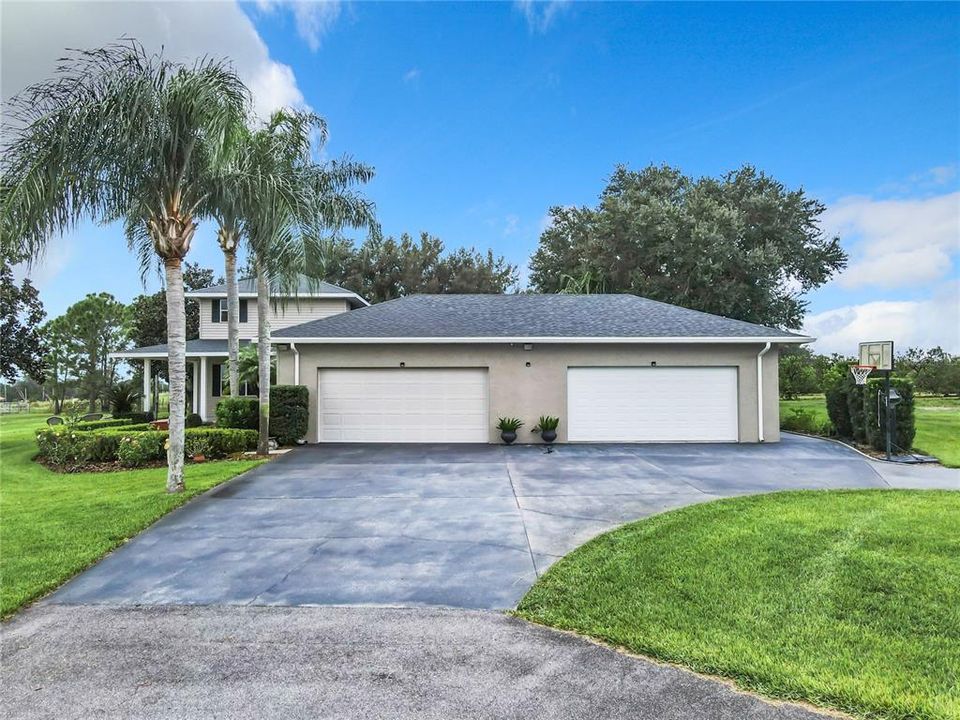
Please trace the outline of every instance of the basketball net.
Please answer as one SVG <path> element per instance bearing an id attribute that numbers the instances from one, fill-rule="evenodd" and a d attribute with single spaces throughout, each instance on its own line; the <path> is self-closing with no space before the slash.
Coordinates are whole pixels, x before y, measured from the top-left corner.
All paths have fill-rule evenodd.
<path id="1" fill-rule="evenodd" d="M 877 366 L 869 365 L 855 365 L 850 365 L 850 370 L 857 385 L 865 385 L 870 374 L 875 368 Z"/>

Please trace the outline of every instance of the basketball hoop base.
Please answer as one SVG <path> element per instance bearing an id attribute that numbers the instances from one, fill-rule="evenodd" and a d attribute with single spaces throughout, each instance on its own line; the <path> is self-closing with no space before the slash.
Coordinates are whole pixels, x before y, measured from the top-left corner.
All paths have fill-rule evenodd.
<path id="1" fill-rule="evenodd" d="M 873 365 L 862 365 L 856 364 L 850 366 L 850 370 L 857 385 L 865 385 L 869 376 L 877 367 Z"/>

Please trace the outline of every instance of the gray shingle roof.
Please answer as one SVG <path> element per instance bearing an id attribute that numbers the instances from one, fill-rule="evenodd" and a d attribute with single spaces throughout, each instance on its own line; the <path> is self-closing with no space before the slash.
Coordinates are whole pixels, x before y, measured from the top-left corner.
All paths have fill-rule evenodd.
<path id="1" fill-rule="evenodd" d="M 356 293 L 336 285 L 310 278 L 300 275 L 295 291 L 285 292 L 284 295 L 301 295 L 306 296 L 319 294 L 332 295 L 343 295 L 346 299 L 353 298 L 360 300 Z M 188 297 L 217 296 L 226 296 L 226 284 L 221 284 L 185 293 Z M 255 296 L 257 291 L 255 278 L 243 278 L 238 280 L 238 291 L 240 295 Z M 275 286 L 271 291 L 272 297 L 280 294 Z M 366 305 L 363 300 L 354 305 Z"/>
<path id="2" fill-rule="evenodd" d="M 803 337 L 785 331 L 679 307 L 628 294 L 586 295 L 521 295 L 414 295 L 279 330 L 273 334 L 276 339 L 317 338 L 567 338 L 668 338 L 672 337 L 775 338 L 796 342 Z"/>
<path id="3" fill-rule="evenodd" d="M 218 353 L 227 354 L 227 339 L 195 339 L 186 341 L 186 355 L 197 354 L 211 354 Z M 168 346 L 164 344 L 145 346 L 111 354 L 118 357 L 154 355 L 166 355 Z M 239 344 L 243 346 L 250 341 L 241 339 Z"/>

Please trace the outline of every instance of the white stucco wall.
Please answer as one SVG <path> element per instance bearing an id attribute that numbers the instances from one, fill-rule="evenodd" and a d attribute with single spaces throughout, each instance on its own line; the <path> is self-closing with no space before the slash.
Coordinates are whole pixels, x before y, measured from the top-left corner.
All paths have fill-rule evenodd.
<path id="1" fill-rule="evenodd" d="M 499 442 L 499 434 L 494 427 L 499 416 L 535 418 L 544 413 L 562 418 L 557 440 L 566 442 L 566 371 L 569 366 L 648 366 L 655 361 L 658 366 L 728 366 L 737 368 L 739 401 L 738 414 L 740 442 L 758 442 L 757 357 L 763 344 L 693 345 L 678 344 L 626 345 L 535 344 L 528 352 L 519 345 L 459 344 L 441 345 L 329 345 L 296 343 L 300 353 L 300 382 L 310 390 L 310 423 L 308 440 L 317 442 L 317 396 L 318 370 L 322 368 L 399 368 L 402 361 L 406 368 L 429 367 L 487 367 L 489 372 L 489 410 L 490 442 Z M 763 359 L 764 438 L 767 443 L 779 441 L 778 350 L 774 346 Z M 289 351 L 278 352 L 278 383 L 293 384 L 295 355 Z M 520 440 L 531 442 L 536 439 L 525 435 Z"/>

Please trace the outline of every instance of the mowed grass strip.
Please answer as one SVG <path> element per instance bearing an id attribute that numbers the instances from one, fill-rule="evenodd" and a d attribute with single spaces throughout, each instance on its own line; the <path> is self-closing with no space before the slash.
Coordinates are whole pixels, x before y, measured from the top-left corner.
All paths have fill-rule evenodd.
<path id="1" fill-rule="evenodd" d="M 196 495 L 256 465 L 259 461 L 226 461 L 186 466 L 186 493 L 171 496 L 165 492 L 166 467 L 103 473 L 62 474 L 54 473 L 31 459 L 36 453 L 35 430 L 43 425 L 45 416 L 25 414 L 0 416 L 0 613 L 5 618 L 25 604 L 51 591 L 170 511 Z"/>
<path id="2" fill-rule="evenodd" d="M 560 560 L 527 592 L 516 613 L 528 620 L 575 632 L 701 672 L 732 678 L 741 686 L 774 698 L 805 701 L 871 718 L 960 718 L 960 492 L 867 490 L 788 492 L 718 501 L 678 510 L 633 523 L 597 538 Z"/>
<path id="3" fill-rule="evenodd" d="M 960 468 L 960 397 L 946 397 L 916 396 L 915 401 L 915 416 L 916 434 L 914 442 L 914 451 L 936 457 L 944 466 Z M 780 400 L 780 418 L 789 418 L 792 409 L 799 408 L 813 412 L 820 420 L 828 420 L 824 395 L 812 395 L 790 400 Z"/>

